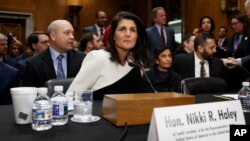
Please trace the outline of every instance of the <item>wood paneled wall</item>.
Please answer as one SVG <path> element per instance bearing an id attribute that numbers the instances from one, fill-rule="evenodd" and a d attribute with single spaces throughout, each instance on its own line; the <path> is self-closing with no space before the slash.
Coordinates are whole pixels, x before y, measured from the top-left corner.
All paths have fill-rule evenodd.
<path id="1" fill-rule="evenodd" d="M 48 26 L 53 20 L 57 19 L 61 19 L 65 18 L 68 9 L 66 5 L 66 0 L 11 0 L 0 0 L 0 11 L 8 11 L 21 12 L 34 13 L 34 31 L 38 30 L 41 31 L 46 31 Z M 144 0 L 145 3 L 140 0 L 119 0 L 121 1 L 113 0 L 82 0 L 82 4 L 83 6 L 80 12 L 80 23 L 79 28 L 76 32 L 76 39 L 80 40 L 81 34 L 81 28 L 91 25 L 95 22 L 95 16 L 96 11 L 101 10 L 105 11 L 108 16 L 110 22 L 112 18 L 118 11 L 124 8 L 128 8 L 128 10 L 132 11 L 138 15 L 146 24 L 147 22 L 147 1 L 149 0 Z"/>
<path id="2" fill-rule="evenodd" d="M 76 33 L 76 38 L 80 40 L 81 33 L 81 29 L 86 26 L 92 25 L 95 21 L 94 13 L 99 10 L 104 10 L 107 14 L 110 21 L 115 14 L 121 9 L 126 8 L 131 11 L 138 15 L 142 20 L 146 27 L 150 22 L 150 17 L 149 17 L 151 10 L 151 0 L 95 0 L 82 0 L 83 7 L 80 12 L 80 22 L 79 29 Z M 48 26 L 50 22 L 56 19 L 60 19 L 64 18 L 66 13 L 68 9 L 65 3 L 65 0 L 4 0 L 0 0 L 0 10 L 5 11 L 26 12 L 34 14 L 34 30 L 41 30 L 46 31 Z M 228 28 L 229 34 L 232 32 L 227 14 L 221 12 L 220 7 L 220 0 L 182 0 L 182 8 L 183 30 L 184 34 L 188 33 L 192 33 L 193 29 L 198 26 L 199 20 L 202 16 L 207 15 L 211 16 L 214 20 L 216 24 L 216 29 L 214 34 L 217 35 L 217 31 L 219 26 L 225 26 Z M 240 4 L 240 11 L 244 13 L 244 4 L 245 0 L 238 0 Z"/>

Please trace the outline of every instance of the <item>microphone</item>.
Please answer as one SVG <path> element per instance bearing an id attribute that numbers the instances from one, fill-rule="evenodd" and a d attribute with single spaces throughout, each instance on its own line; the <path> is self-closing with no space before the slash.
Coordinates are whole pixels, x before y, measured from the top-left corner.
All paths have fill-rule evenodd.
<path id="1" fill-rule="evenodd" d="M 158 93 L 153 86 L 151 82 L 148 77 L 148 76 L 145 72 L 143 67 L 140 66 L 140 65 L 133 62 L 128 61 L 128 65 L 132 67 L 139 67 L 140 69 L 140 71 L 141 69 L 144 75 L 145 75 L 146 79 L 149 84 L 151 88 L 154 92 L 154 93 Z"/>

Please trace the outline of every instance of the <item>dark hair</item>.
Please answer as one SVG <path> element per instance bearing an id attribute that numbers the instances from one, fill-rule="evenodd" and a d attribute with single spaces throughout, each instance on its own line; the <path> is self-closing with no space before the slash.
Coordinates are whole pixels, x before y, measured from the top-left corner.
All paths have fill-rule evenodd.
<path id="1" fill-rule="evenodd" d="M 35 44 L 37 44 L 39 40 L 38 37 L 38 36 L 43 34 L 46 35 L 48 34 L 46 33 L 41 31 L 37 31 L 32 33 L 28 36 L 27 40 L 27 44 L 33 52 L 34 50 L 34 48 L 32 46 L 33 42 Z"/>
<path id="2" fill-rule="evenodd" d="M 154 60 L 155 59 L 159 59 L 159 55 L 164 51 L 166 50 L 170 50 L 170 51 L 172 55 L 172 50 L 169 48 L 162 48 L 157 50 L 156 51 Z"/>
<path id="3" fill-rule="evenodd" d="M 202 26 L 202 23 L 205 18 L 209 19 L 211 23 L 211 28 L 209 32 L 212 33 L 213 32 L 215 28 L 215 24 L 213 19 L 209 16 L 205 16 L 201 18 L 199 22 L 199 28 L 203 27 Z"/>
<path id="4" fill-rule="evenodd" d="M 87 44 L 89 41 L 93 41 L 94 37 L 93 39 L 93 35 L 99 36 L 96 34 L 98 33 L 93 32 L 95 33 L 92 32 L 87 33 L 83 34 L 80 42 L 79 49 L 79 50 L 84 52 L 86 48 Z"/>
<path id="5" fill-rule="evenodd" d="M 196 36 L 193 34 L 185 34 L 182 39 L 182 42 L 181 43 L 184 48 L 184 42 L 189 40 L 192 36 Z"/>
<path id="6" fill-rule="evenodd" d="M 111 60 L 120 64 L 120 60 L 119 55 L 116 48 L 115 41 L 113 37 L 114 35 L 119 22 L 123 19 L 127 19 L 132 20 L 136 23 L 138 37 L 134 48 L 131 49 L 130 52 L 134 60 L 134 63 L 146 68 L 150 66 L 149 51 L 148 53 L 147 47 L 148 39 L 146 31 L 140 19 L 135 15 L 132 13 L 123 11 L 118 13 L 117 13 L 115 17 L 113 19 L 111 23 L 110 32 L 109 31 L 108 45 L 106 50 L 111 53 Z"/>
<path id="7" fill-rule="evenodd" d="M 205 46 L 207 38 L 208 39 L 214 39 L 214 37 L 211 33 L 205 32 L 198 34 L 195 39 L 194 42 L 194 48 L 196 51 L 199 45 Z"/>
<path id="8" fill-rule="evenodd" d="M 233 19 L 237 19 L 239 22 L 243 24 L 244 31 L 246 32 L 249 27 L 249 20 L 247 16 L 243 14 L 239 13 L 239 14 L 234 15 L 231 20 Z"/>

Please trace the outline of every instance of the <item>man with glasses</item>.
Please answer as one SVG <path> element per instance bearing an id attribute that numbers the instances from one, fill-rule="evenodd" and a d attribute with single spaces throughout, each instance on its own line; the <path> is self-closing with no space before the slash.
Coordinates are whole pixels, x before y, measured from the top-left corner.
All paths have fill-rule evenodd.
<path id="1" fill-rule="evenodd" d="M 83 34 L 91 32 L 92 33 L 98 33 L 98 35 L 102 40 L 104 33 L 107 22 L 107 16 L 105 12 L 103 11 L 98 11 L 95 15 L 96 20 L 95 25 L 90 26 L 83 29 Z"/>
<path id="2" fill-rule="evenodd" d="M 231 58 L 223 59 L 223 63 L 229 68 L 233 68 L 237 66 L 241 66 L 242 69 L 248 74 L 248 78 L 245 80 L 250 81 L 250 76 L 249 78 L 250 72 L 250 50 L 248 50 L 248 54 L 249 53 L 247 56 L 240 58 Z M 246 0 L 245 3 L 246 14 L 249 19 L 250 19 L 250 0 Z M 245 39 L 247 40 L 247 45 L 249 48 L 250 44 L 250 33 L 248 30 L 248 35 Z"/>
<path id="3" fill-rule="evenodd" d="M 30 49 L 31 50 L 32 50 L 34 56 L 45 50 L 49 47 L 49 38 L 47 34 L 46 33 L 41 31 L 36 31 L 38 32 L 34 32 L 29 35 L 27 39 L 27 44 Z M 20 72 L 20 85 L 23 85 L 23 79 L 24 71 L 29 61 L 33 57 L 28 57 L 30 58 L 27 58 L 23 60 L 18 61 L 18 68 Z"/>

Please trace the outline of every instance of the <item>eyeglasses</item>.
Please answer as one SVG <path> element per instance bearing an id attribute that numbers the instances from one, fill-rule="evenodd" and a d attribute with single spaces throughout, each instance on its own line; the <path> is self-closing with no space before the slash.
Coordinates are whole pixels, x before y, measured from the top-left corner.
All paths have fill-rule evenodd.
<path id="1" fill-rule="evenodd" d="M 231 26 L 235 26 L 241 22 L 233 22 L 232 21 Z"/>

